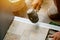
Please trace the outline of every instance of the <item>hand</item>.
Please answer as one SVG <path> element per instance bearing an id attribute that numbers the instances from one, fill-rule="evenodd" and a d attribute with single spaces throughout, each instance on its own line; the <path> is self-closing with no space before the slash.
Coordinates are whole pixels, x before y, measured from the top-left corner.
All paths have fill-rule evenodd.
<path id="1" fill-rule="evenodd" d="M 60 40 L 60 32 L 58 32 L 52 35 L 49 36 L 52 38 L 54 39 L 52 40 Z"/>
<path id="2" fill-rule="evenodd" d="M 43 0 L 34 0 L 32 3 L 32 7 L 37 10 L 39 10 L 41 7 L 41 3 L 42 5 Z"/>

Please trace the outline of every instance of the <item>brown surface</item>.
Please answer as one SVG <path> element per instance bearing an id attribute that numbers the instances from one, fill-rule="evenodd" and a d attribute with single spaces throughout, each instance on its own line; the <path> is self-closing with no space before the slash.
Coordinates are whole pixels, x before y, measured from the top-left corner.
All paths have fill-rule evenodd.
<path id="1" fill-rule="evenodd" d="M 12 11 L 14 15 L 24 17 L 26 17 L 26 13 L 27 7 L 24 0 L 22 0 L 20 1 L 15 3 L 11 3 L 7 0 L 1 0 L 1 7 L 0 8 L 4 9 L 2 10 L 7 10 Z"/>
<path id="2" fill-rule="evenodd" d="M 13 14 L 16 16 L 27 18 L 27 13 L 26 15 L 27 11 L 27 8 L 26 3 L 23 8 L 19 10 L 13 11 Z"/>

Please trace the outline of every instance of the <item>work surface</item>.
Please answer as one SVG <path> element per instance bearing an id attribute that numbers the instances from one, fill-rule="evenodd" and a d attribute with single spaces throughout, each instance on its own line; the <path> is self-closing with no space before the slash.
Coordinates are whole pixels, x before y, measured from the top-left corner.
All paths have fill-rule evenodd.
<path id="1" fill-rule="evenodd" d="M 20 18 L 20 17 L 15 17 L 15 18 L 13 22 L 11 25 L 4 39 L 4 40 L 45 40 L 48 33 L 49 29 L 54 29 L 54 30 L 57 30 L 60 31 L 60 27 L 57 26 L 46 24 L 45 23 L 39 23 L 39 25 L 37 26 L 29 21 L 28 19 Z M 37 29 L 35 28 L 38 27 Z M 38 26 L 39 26 L 39 27 Z"/>
<path id="2" fill-rule="evenodd" d="M 23 19 L 22 20 L 21 18 L 19 19 L 23 21 L 15 20 L 14 20 L 7 33 L 4 39 L 5 40 L 45 40 L 47 34 L 49 29 L 47 28 L 40 27 L 37 29 L 36 30 L 36 25 L 32 24 L 30 21 Z"/>

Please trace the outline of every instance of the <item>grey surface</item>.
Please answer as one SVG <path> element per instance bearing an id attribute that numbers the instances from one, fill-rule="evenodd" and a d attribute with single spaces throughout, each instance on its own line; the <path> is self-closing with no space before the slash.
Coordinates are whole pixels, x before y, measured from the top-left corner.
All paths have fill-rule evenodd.
<path id="1" fill-rule="evenodd" d="M 4 37 L 7 32 L 7 30 L 8 30 L 10 25 L 12 22 L 14 18 L 14 16 L 8 13 L 4 13 L 0 12 L 0 40 L 3 40 Z"/>

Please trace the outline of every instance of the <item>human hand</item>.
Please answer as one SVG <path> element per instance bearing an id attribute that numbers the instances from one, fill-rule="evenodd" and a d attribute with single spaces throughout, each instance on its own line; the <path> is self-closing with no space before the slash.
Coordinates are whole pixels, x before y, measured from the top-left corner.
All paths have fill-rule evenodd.
<path id="1" fill-rule="evenodd" d="M 50 35 L 50 38 L 54 38 L 51 40 L 60 40 L 60 32 L 58 32 L 52 35 Z"/>
<path id="2" fill-rule="evenodd" d="M 37 10 L 39 10 L 41 7 L 43 0 L 34 0 L 32 3 L 32 8 L 33 8 Z"/>

